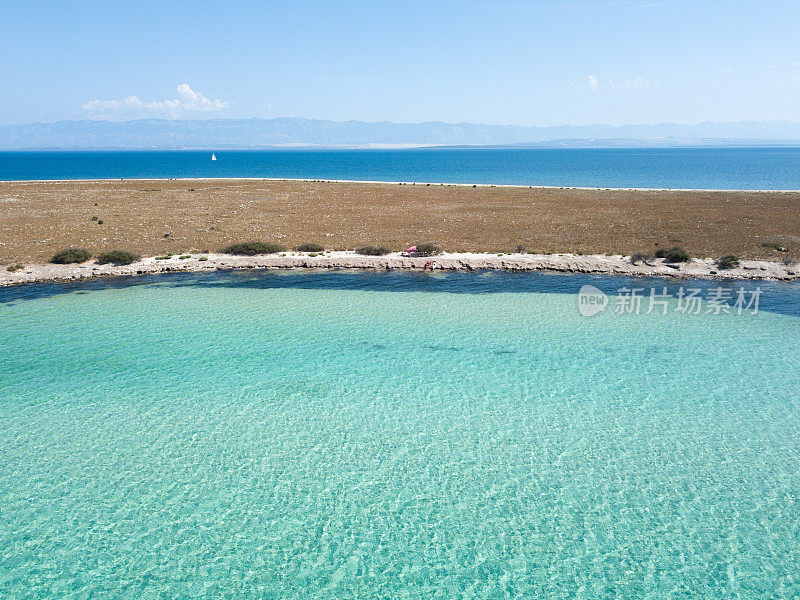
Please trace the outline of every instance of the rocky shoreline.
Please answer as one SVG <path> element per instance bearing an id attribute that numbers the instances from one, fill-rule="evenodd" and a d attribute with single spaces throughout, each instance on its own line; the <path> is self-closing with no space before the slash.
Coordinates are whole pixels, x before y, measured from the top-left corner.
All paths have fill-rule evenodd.
<path id="1" fill-rule="evenodd" d="M 467 270 L 549 271 L 652 277 L 674 277 L 707 279 L 800 280 L 800 265 L 788 265 L 776 262 L 743 260 L 738 267 L 719 271 L 713 259 L 693 259 L 686 263 L 671 264 L 661 259 L 653 259 L 644 263 L 632 264 L 630 257 L 621 255 L 531 254 L 447 253 L 432 257 L 409 257 L 396 253 L 383 256 L 363 256 L 350 251 L 334 251 L 316 255 L 293 252 L 280 255 L 236 256 L 221 254 L 192 254 L 188 259 L 177 255 L 167 258 L 146 257 L 129 265 L 99 265 L 92 261 L 77 265 L 33 264 L 12 272 L 0 270 L 0 286 L 49 282 L 81 280 L 96 277 L 131 276 L 175 272 L 198 272 L 231 269 L 348 268 L 352 269 Z"/>

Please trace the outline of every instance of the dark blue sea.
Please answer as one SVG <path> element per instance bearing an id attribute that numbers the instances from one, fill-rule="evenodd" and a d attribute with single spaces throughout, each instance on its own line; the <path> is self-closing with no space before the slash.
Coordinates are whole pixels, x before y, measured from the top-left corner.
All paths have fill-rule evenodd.
<path id="1" fill-rule="evenodd" d="M 780 147 L 716 148 L 589 149 L 483 149 L 473 148 L 380 150 L 301 150 L 215 151 L 218 160 L 211 162 L 211 151 L 106 151 L 0 152 L 0 180 L 42 180 L 67 179 L 233 177 L 322 179 L 586 187 L 800 190 L 800 148 Z"/>

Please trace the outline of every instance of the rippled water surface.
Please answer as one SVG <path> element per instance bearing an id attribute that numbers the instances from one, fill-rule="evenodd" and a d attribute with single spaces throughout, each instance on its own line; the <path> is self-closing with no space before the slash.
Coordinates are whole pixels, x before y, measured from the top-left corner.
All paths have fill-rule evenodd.
<path id="1" fill-rule="evenodd" d="M 575 291 L 587 280 L 608 291 L 626 280 L 549 275 L 312 273 L 195 275 L 0 290 L 0 598 L 797 598 L 800 594 L 800 327 L 797 286 L 769 285 L 759 314 L 578 315 Z"/>
<path id="2" fill-rule="evenodd" d="M 54 151 L 0 152 L 0 180 L 217 177 L 258 177 L 499 184 L 558 186 L 800 190 L 800 147 L 750 147 L 730 148 L 702 147 L 697 148 L 551 149 L 444 148 L 389 150 L 216 150 L 217 161 L 211 161 L 209 151 Z"/>

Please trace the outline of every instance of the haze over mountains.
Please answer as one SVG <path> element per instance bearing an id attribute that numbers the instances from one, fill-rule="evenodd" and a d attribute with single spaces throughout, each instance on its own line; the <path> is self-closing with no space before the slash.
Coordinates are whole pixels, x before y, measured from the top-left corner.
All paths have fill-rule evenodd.
<path id="1" fill-rule="evenodd" d="M 167 120 L 153 119 L 118 122 L 87 120 L 0 126 L 0 150 L 42 149 L 147 149 L 313 147 L 473 146 L 524 145 L 547 147 L 598 147 L 710 145 L 800 144 L 800 123 L 780 121 L 708 122 L 692 125 L 665 123 L 654 125 L 612 125 L 554 126 L 546 127 L 433 122 L 407 123 L 346 121 L 342 122 L 296 118 L 252 119 Z"/>

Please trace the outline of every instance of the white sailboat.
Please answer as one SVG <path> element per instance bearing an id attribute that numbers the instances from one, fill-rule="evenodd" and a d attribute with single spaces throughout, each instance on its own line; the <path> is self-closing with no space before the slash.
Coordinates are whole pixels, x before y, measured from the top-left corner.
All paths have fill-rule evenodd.
<path id="1" fill-rule="evenodd" d="M 214 161 L 218 160 L 217 159 L 214 153 L 212 152 L 211 160 Z"/>

